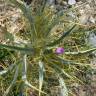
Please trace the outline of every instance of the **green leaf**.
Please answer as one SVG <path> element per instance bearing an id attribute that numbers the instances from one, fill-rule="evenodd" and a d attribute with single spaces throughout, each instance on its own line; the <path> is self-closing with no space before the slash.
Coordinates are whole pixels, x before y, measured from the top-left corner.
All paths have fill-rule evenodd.
<path id="1" fill-rule="evenodd" d="M 65 83 L 63 78 L 60 76 L 59 77 L 59 78 L 60 90 L 61 88 L 60 92 L 60 96 L 68 96 L 68 90 Z"/>
<path id="2" fill-rule="evenodd" d="M 22 79 L 24 82 L 27 78 L 27 55 L 26 54 L 22 54 L 25 56 L 23 56 L 22 67 Z"/>
<path id="3" fill-rule="evenodd" d="M 40 9 L 41 13 L 44 11 L 47 1 L 48 0 L 43 0 L 43 3 Z"/>
<path id="4" fill-rule="evenodd" d="M 14 41 L 14 37 L 11 33 L 7 32 L 5 34 L 5 40 L 9 39 L 9 40 L 13 42 Z"/>
<path id="5" fill-rule="evenodd" d="M 60 21 L 59 19 L 61 19 L 59 18 L 63 16 L 64 12 L 65 11 L 60 11 L 60 13 L 59 11 L 55 17 L 54 17 L 48 26 L 46 33 L 46 36 L 50 36 L 49 35 L 51 31 L 54 27 L 56 25 L 61 22 Z"/>
<path id="6" fill-rule="evenodd" d="M 58 57 L 55 61 L 61 62 L 63 64 L 69 64 L 67 65 L 71 64 L 74 65 L 87 66 L 93 66 L 90 64 L 80 63 L 69 60 L 66 60 L 60 57 Z"/>
<path id="7" fill-rule="evenodd" d="M 49 44 L 46 46 L 53 46 L 60 43 L 60 41 L 62 41 L 65 37 L 69 35 L 76 26 L 75 24 L 73 27 L 66 32 L 64 32 L 62 36 L 60 38 Z"/>
<path id="8" fill-rule="evenodd" d="M 24 15 L 29 21 L 30 22 L 32 23 L 33 21 L 33 17 L 31 13 L 32 13 L 29 7 L 27 6 L 22 2 L 23 3 L 16 1 L 18 0 L 10 0 L 10 2 L 11 2 L 17 6 L 17 7 L 21 9 Z"/>
<path id="9" fill-rule="evenodd" d="M 27 52 L 34 53 L 33 49 L 29 48 L 23 48 L 15 46 L 6 45 L 4 44 L 0 44 L 0 48 L 5 48 L 8 49 L 13 50 L 17 51 L 15 50 L 22 52 Z"/>
<path id="10" fill-rule="evenodd" d="M 72 52 L 64 52 L 64 55 L 74 55 L 72 56 L 79 55 L 90 54 L 91 52 L 96 51 L 96 48 L 92 48 L 84 51 Z M 53 52 L 52 48 L 53 50 L 55 47 L 50 48 L 52 47 L 50 47 L 48 48 L 44 51 L 44 54 L 52 54 Z"/>
<path id="11" fill-rule="evenodd" d="M 17 65 L 16 69 L 13 80 L 10 85 L 5 92 L 3 96 L 7 96 L 14 84 L 14 82 L 15 84 L 18 76 L 18 72 L 19 68 Z"/>
<path id="12" fill-rule="evenodd" d="M 68 55 L 81 55 L 88 54 L 96 50 L 96 48 L 92 48 L 92 49 L 85 50 L 85 51 L 73 52 L 66 52 L 63 54 Z"/>
<path id="13" fill-rule="evenodd" d="M 39 91 L 40 89 L 39 94 L 39 96 L 41 96 L 40 90 L 41 91 L 43 83 L 43 80 L 44 76 L 43 78 L 44 72 L 44 65 L 42 61 L 40 59 L 39 64 Z"/>
<path id="14" fill-rule="evenodd" d="M 11 64 L 8 68 L 2 71 L 0 71 L 0 75 L 6 74 L 7 72 L 12 70 L 16 64 Z"/>
<path id="15" fill-rule="evenodd" d="M 4 27 L 1 26 L 1 30 L 3 31 L 4 35 L 4 39 L 7 40 L 9 39 L 10 41 L 14 41 L 14 37 L 13 34 L 8 32 L 6 26 Z"/>
<path id="16" fill-rule="evenodd" d="M 65 72 L 64 69 L 61 68 L 57 65 L 53 63 L 50 64 L 51 63 L 49 63 L 51 67 L 58 73 L 61 74 L 61 73 L 68 77 L 68 78 L 73 79 L 72 76 Z"/>
<path id="17" fill-rule="evenodd" d="M 37 91 L 39 91 L 44 94 L 45 94 L 45 96 L 48 94 L 43 91 L 41 91 L 34 86 L 32 86 L 27 80 L 23 83 L 26 83 L 24 84 L 31 88 Z"/>
<path id="18" fill-rule="evenodd" d="M 82 81 L 75 76 L 71 76 L 69 73 L 65 72 L 65 70 L 61 68 L 57 65 L 53 63 L 51 63 L 53 64 L 49 66 L 53 66 L 52 67 L 58 74 L 62 74 L 69 78 L 70 79 L 74 81 L 76 81 L 76 80 L 83 84 L 84 84 L 83 81 Z"/>
<path id="19" fill-rule="evenodd" d="M 37 33 L 36 32 L 34 21 L 33 14 L 32 16 L 32 11 L 29 6 L 26 6 L 22 1 L 22 4 L 19 0 L 19 2 L 15 0 L 9 0 L 14 4 L 19 8 L 20 8 L 23 13 L 23 14 L 26 18 L 26 20 L 27 18 L 29 22 L 31 27 L 31 33 L 30 31 L 32 38 L 30 39 L 34 38 L 34 35 L 35 37 Z"/>

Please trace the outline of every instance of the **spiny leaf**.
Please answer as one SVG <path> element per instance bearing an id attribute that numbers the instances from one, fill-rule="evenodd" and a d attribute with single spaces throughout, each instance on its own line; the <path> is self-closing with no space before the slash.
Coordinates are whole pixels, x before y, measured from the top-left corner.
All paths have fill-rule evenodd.
<path id="1" fill-rule="evenodd" d="M 16 69 L 13 80 L 10 85 L 5 92 L 3 96 L 7 96 L 13 85 L 16 81 L 17 80 L 19 67 L 17 65 Z"/>
<path id="2" fill-rule="evenodd" d="M 31 27 L 31 33 L 30 31 L 31 35 L 32 36 L 34 36 L 31 38 L 35 38 L 34 37 L 37 33 L 36 33 L 34 21 L 32 13 L 32 11 L 29 6 L 27 6 L 22 2 L 23 3 L 16 1 L 18 0 L 9 0 L 14 4 L 19 8 L 20 8 L 23 13 L 23 14 L 26 18 L 26 20 L 27 18 L 29 22 Z"/>
<path id="3" fill-rule="evenodd" d="M 77 55 L 81 55 L 88 54 L 96 50 L 96 48 L 92 48 L 84 51 L 72 52 L 64 52 L 65 55 L 75 55 L 73 56 Z M 49 54 L 53 53 L 53 50 L 51 50 L 55 48 L 56 49 L 55 47 L 50 48 L 50 47 L 44 51 L 44 54 Z"/>
<path id="4" fill-rule="evenodd" d="M 54 68 L 57 73 L 61 74 L 61 73 L 65 75 L 65 76 L 74 81 L 75 80 L 79 81 L 80 83 L 84 84 L 83 81 L 82 81 L 75 76 L 72 76 L 66 72 L 65 71 L 65 70 L 61 68 L 57 65 L 53 63 L 54 64 L 50 66 L 52 66 L 52 68 Z"/>
<path id="5" fill-rule="evenodd" d="M 65 37 L 69 35 L 75 27 L 76 25 L 73 26 L 73 27 L 66 32 L 64 32 L 62 36 L 60 38 L 49 44 L 46 46 L 53 46 L 60 43 L 60 41 L 62 41 Z"/>
<path id="6" fill-rule="evenodd" d="M 0 75 L 6 74 L 7 72 L 12 70 L 16 64 L 13 64 L 11 65 L 6 69 L 2 71 L 0 71 Z"/>
<path id="7" fill-rule="evenodd" d="M 5 40 L 9 39 L 10 41 L 14 41 L 14 37 L 11 33 L 7 32 L 5 34 Z"/>
<path id="8" fill-rule="evenodd" d="M 66 52 L 63 54 L 68 55 L 82 55 L 90 53 L 96 50 L 96 48 L 92 48 L 92 49 L 85 50 L 85 51 L 73 52 Z"/>
<path id="9" fill-rule="evenodd" d="M 60 17 L 62 17 L 64 13 L 64 11 L 61 11 L 56 14 L 56 15 L 52 20 L 48 26 L 46 33 L 46 36 L 50 36 L 49 35 L 53 27 L 59 23 L 60 22 L 59 18 L 60 20 Z"/>
<path id="10" fill-rule="evenodd" d="M 28 55 L 24 54 L 23 59 L 22 68 L 23 66 L 22 71 L 22 79 L 23 81 L 27 79 L 27 75 L 26 77 L 27 73 L 27 62 L 26 58 L 27 60 L 27 56 Z"/>
<path id="11" fill-rule="evenodd" d="M 33 18 L 32 13 L 29 7 L 27 6 L 22 2 L 23 3 L 16 1 L 18 0 L 10 0 L 10 2 L 11 2 L 17 6 L 17 7 L 21 9 L 24 15 L 28 20 L 29 18 L 29 22 L 33 23 L 31 22 L 33 22 Z"/>
<path id="12" fill-rule="evenodd" d="M 66 60 L 60 57 L 59 57 L 55 60 L 60 62 L 63 64 L 66 64 L 70 65 L 70 64 L 74 65 L 87 66 L 94 66 L 90 64 L 80 63 L 69 60 Z M 58 59 L 59 60 L 57 60 L 57 59 Z"/>
<path id="13" fill-rule="evenodd" d="M 47 0 L 43 0 L 43 2 L 42 6 L 40 10 L 41 10 L 41 14 L 44 10 L 47 2 Z"/>
<path id="14" fill-rule="evenodd" d="M 4 35 L 4 39 L 7 40 L 9 39 L 10 41 L 14 41 L 14 37 L 13 34 L 8 32 L 6 27 L 1 26 L 1 30 L 3 31 Z"/>
<path id="15" fill-rule="evenodd" d="M 39 91 L 44 94 L 48 94 L 46 93 L 42 91 L 41 91 L 34 86 L 32 86 L 27 80 L 23 83 L 26 83 L 24 84 L 31 88 L 37 90 L 35 91 Z"/>
<path id="16" fill-rule="evenodd" d="M 60 96 L 68 96 L 68 90 L 65 84 L 64 80 L 60 75 L 59 77 L 59 83 L 61 88 L 59 89 L 61 89 L 60 92 Z"/>
<path id="17" fill-rule="evenodd" d="M 55 64 L 53 63 L 50 64 L 51 63 L 49 63 L 51 67 L 58 73 L 60 73 L 58 74 L 62 73 L 69 78 L 72 79 L 72 76 L 67 73 L 61 68 Z"/>
<path id="18" fill-rule="evenodd" d="M 12 50 L 15 50 L 23 52 L 29 52 L 34 53 L 33 49 L 29 48 L 23 48 L 15 46 L 6 45 L 4 44 L 0 44 L 0 48 L 4 48 Z"/>
<path id="19" fill-rule="evenodd" d="M 40 94 L 41 88 L 42 90 L 43 81 L 44 69 L 44 65 L 42 61 L 39 61 L 39 91 L 40 89 L 39 94 L 39 96 L 42 94 Z"/>

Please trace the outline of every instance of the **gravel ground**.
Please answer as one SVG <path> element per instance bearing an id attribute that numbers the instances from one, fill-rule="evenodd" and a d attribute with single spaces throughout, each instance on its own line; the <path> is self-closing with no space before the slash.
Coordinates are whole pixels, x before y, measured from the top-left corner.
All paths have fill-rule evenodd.
<path id="1" fill-rule="evenodd" d="M 72 21 L 74 21 L 75 18 L 77 22 L 78 20 L 78 23 L 82 25 L 86 25 L 87 28 L 92 27 L 96 27 L 96 0 L 76 0 L 76 4 L 72 5 L 69 5 L 67 0 L 49 0 L 48 4 L 49 3 L 51 6 L 55 6 L 53 7 L 58 11 L 62 10 L 66 10 L 71 7 L 75 7 L 76 10 L 72 11 L 68 13 L 68 16 L 72 18 L 69 19 Z M 22 28 L 21 24 L 22 25 L 20 21 L 20 17 L 21 11 L 13 6 L 9 4 L 8 5 L 5 1 L 7 0 L 0 0 L 0 42 L 5 42 L 4 39 L 4 28 L 7 27 L 7 30 L 11 31 L 9 32 L 16 34 L 14 33 L 16 30 L 20 30 Z M 75 92 L 76 96 L 96 96 L 96 86 L 95 79 L 96 81 L 96 76 L 93 76 L 91 77 L 93 81 L 91 84 L 92 85 L 84 86 L 74 86 L 73 91 Z M 34 6 L 33 11 L 36 9 L 36 6 L 33 5 L 43 4 L 39 2 L 43 1 L 41 0 L 33 0 L 32 3 L 33 1 L 32 5 Z M 93 60 L 95 63 L 96 65 L 96 61 L 95 59 Z M 55 94 L 55 93 L 52 92 L 52 94 Z M 57 95 L 53 95 L 55 96 Z M 59 96 L 58 94 L 57 96 Z"/>

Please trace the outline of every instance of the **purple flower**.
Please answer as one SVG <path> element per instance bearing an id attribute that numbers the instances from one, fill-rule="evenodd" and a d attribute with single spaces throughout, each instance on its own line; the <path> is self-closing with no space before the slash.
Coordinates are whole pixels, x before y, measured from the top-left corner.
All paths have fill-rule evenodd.
<path id="1" fill-rule="evenodd" d="M 63 54 L 64 52 L 64 48 L 62 47 L 58 47 L 55 51 L 56 54 Z"/>

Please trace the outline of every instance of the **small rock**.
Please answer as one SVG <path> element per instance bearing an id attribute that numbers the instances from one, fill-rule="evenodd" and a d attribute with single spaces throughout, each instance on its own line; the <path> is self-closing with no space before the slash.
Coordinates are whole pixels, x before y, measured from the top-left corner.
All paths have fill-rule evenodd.
<path id="1" fill-rule="evenodd" d="M 68 0 L 68 4 L 71 5 L 77 4 L 76 3 L 76 1 L 74 0 Z"/>

